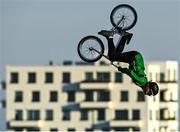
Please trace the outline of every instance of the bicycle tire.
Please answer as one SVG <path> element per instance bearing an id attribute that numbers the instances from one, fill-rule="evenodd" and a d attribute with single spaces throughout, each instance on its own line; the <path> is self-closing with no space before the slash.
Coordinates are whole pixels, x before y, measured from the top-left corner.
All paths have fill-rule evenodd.
<path id="1" fill-rule="evenodd" d="M 121 4 L 117 6 L 111 11 L 110 18 L 110 20 L 113 26 L 119 30 L 128 30 L 134 27 L 137 21 L 137 15 L 136 11 L 132 6 L 125 4 Z M 116 12 L 120 9 L 122 9 L 123 8 L 128 10 L 133 14 L 134 18 L 129 26 L 124 27 L 120 27 L 116 24 L 118 23 L 115 23 L 114 17 Z"/>
<path id="2" fill-rule="evenodd" d="M 82 38 L 79 43 L 77 48 L 78 54 L 82 60 L 83 60 L 90 63 L 98 61 L 102 56 L 104 52 L 104 47 L 103 43 L 98 37 L 94 36 L 85 36 L 87 37 Z M 88 58 L 87 56 L 83 55 L 82 51 L 82 48 L 86 48 L 86 47 L 82 47 L 83 46 L 87 43 L 84 43 L 88 41 L 88 40 L 92 40 L 97 43 L 101 51 L 98 51 L 102 54 L 98 54 L 96 51 L 97 55 L 96 53 L 97 56 L 93 58 Z M 87 47 L 88 48 L 86 50 L 90 50 L 88 49 L 89 48 L 91 47 Z M 93 46 L 92 43 L 89 45 Z M 86 49 L 83 49 L 84 50 Z"/>

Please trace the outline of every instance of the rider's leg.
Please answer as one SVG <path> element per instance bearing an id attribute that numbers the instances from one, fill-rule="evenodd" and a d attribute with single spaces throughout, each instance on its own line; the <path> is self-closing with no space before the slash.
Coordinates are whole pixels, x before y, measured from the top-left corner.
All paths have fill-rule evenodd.
<path id="1" fill-rule="evenodd" d="M 124 32 L 122 33 L 121 34 L 121 39 L 118 44 L 116 50 L 116 55 L 119 56 L 120 56 L 122 52 L 124 49 L 126 42 L 130 43 L 129 42 L 132 36 L 132 33 Z"/>
<path id="2" fill-rule="evenodd" d="M 108 56 L 111 61 L 115 61 L 116 57 L 116 49 L 114 44 L 113 39 L 114 38 L 110 37 L 108 39 L 107 37 L 108 45 Z"/>
<path id="3" fill-rule="evenodd" d="M 124 52 L 118 55 L 117 57 L 117 61 L 122 62 L 129 63 L 129 64 L 133 62 L 135 55 L 139 53 L 136 51 L 130 51 L 128 52 Z"/>
<path id="4" fill-rule="evenodd" d="M 116 50 L 113 40 L 114 32 L 112 31 L 102 30 L 99 32 L 97 33 L 103 36 L 107 39 L 108 45 L 108 56 L 109 60 L 114 61 L 115 59 L 115 55 L 116 57 L 115 52 L 116 54 Z"/>

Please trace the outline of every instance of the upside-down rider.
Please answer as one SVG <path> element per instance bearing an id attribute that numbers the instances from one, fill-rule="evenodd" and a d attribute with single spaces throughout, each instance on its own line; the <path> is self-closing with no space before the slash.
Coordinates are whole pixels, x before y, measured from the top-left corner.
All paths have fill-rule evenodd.
<path id="1" fill-rule="evenodd" d="M 154 96 L 158 94 L 159 90 L 157 83 L 149 81 L 148 80 L 146 75 L 145 72 L 144 60 L 142 56 L 139 52 L 136 51 L 122 52 L 125 46 L 125 44 L 129 44 L 130 41 L 133 35 L 132 33 L 129 33 L 122 30 L 123 31 L 118 31 L 121 37 L 121 39 L 118 44 L 116 48 L 113 41 L 113 37 L 115 33 L 116 32 L 112 31 L 103 30 L 97 33 L 105 37 L 107 37 L 106 38 L 108 42 L 108 56 L 109 60 L 113 62 L 113 61 L 124 62 L 129 64 L 129 67 L 127 68 L 118 67 L 118 70 L 121 72 L 126 74 L 131 77 L 134 83 L 140 87 L 141 87 L 145 95 L 149 95 L 149 96 L 153 95 Z"/>

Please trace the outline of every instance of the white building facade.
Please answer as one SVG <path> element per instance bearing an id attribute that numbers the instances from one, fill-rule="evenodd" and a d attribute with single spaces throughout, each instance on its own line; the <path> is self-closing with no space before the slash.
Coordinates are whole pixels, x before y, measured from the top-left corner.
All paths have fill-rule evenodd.
<path id="1" fill-rule="evenodd" d="M 159 61 L 155 62 L 148 62 L 146 66 L 146 72 L 150 80 L 158 82 L 160 89 L 160 93 L 154 97 L 145 96 L 140 88 L 134 84 L 128 76 L 120 73 L 113 67 L 104 62 L 100 62 L 93 65 L 83 64 L 78 63 L 74 64 L 66 63 L 60 66 L 51 65 L 47 66 L 8 66 L 6 71 L 7 93 L 7 124 L 9 131 L 30 131 L 44 131 L 42 130 L 51 131 L 90 131 L 94 130 L 105 131 L 150 131 L 154 132 L 159 131 L 161 132 L 178 131 L 178 63 L 175 61 L 164 61 L 162 62 Z"/>

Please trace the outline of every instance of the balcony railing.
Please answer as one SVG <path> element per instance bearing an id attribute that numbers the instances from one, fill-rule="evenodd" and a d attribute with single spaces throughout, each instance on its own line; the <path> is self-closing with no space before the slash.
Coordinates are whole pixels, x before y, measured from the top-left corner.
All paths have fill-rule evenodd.
<path id="1" fill-rule="evenodd" d="M 112 81 L 109 80 L 83 80 L 82 83 L 108 83 Z"/>

